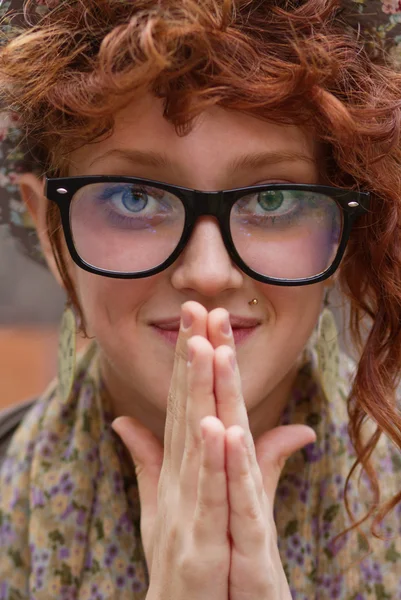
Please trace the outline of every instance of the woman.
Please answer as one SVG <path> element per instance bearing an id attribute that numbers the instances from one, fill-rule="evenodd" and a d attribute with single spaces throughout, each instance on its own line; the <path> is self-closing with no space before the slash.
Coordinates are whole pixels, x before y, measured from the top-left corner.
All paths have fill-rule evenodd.
<path id="1" fill-rule="evenodd" d="M 401 342 L 400 168 L 401 78 L 391 64 L 388 44 L 394 20 L 363 39 L 352 24 L 353 7 L 344 12 L 331 2 L 286 3 L 176 0 L 90 1 L 81 2 L 28 2 L 23 19 L 17 3 L 6 3 L 0 66 L 0 88 L 3 105 L 4 143 L 14 149 L 6 158 L 7 220 L 17 236 L 26 222 L 11 184 L 16 181 L 34 223 L 47 264 L 69 296 L 61 333 L 59 379 L 35 402 L 8 443 L 0 478 L 0 598 L 112 598 L 252 600 L 400 598 L 400 416 L 396 404 Z M 356 367 L 338 348 L 328 293 L 337 277 L 351 305 L 350 330 L 362 351 Z M 75 365 L 75 329 L 80 329 L 93 341 Z"/>

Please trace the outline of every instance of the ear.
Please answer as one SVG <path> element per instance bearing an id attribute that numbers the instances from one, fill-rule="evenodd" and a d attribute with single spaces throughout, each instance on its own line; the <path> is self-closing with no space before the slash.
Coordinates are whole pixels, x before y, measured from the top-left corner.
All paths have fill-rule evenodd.
<path id="1" fill-rule="evenodd" d="M 47 198 L 43 195 L 44 187 L 44 179 L 40 179 L 32 173 L 23 173 L 19 178 L 19 188 L 20 194 L 30 214 L 35 225 L 42 250 L 49 268 L 61 287 L 64 287 L 53 254 L 47 228 L 46 217 L 48 202 Z"/>

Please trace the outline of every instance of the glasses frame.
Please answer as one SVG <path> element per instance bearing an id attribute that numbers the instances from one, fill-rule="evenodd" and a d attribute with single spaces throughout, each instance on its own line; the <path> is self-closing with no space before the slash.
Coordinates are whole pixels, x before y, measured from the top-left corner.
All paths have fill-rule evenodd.
<path id="1" fill-rule="evenodd" d="M 94 176 L 55 178 L 46 178 L 45 183 L 44 196 L 58 206 L 60 213 L 66 244 L 73 260 L 81 268 L 91 273 L 118 279 L 137 279 L 151 276 L 160 273 L 175 262 L 184 249 L 191 236 L 197 219 L 202 216 L 211 216 L 217 219 L 225 247 L 233 262 L 247 275 L 260 282 L 279 286 L 298 286 L 314 284 L 326 280 L 335 272 L 341 261 L 353 226 L 357 218 L 368 211 L 370 202 L 370 192 L 363 192 L 321 185 L 293 184 L 265 184 L 226 190 L 206 192 L 168 184 L 144 178 L 100 175 Z M 161 264 L 150 270 L 138 272 L 116 272 L 95 267 L 85 262 L 79 255 L 74 244 L 70 220 L 70 206 L 75 194 L 82 188 L 93 183 L 121 183 L 145 185 L 164 190 L 174 195 L 182 201 L 185 212 L 185 220 L 182 235 L 173 253 Z M 314 192 L 326 195 L 334 199 L 342 210 L 343 226 L 339 246 L 333 263 L 324 272 L 312 277 L 301 279 L 281 279 L 265 276 L 253 270 L 242 260 L 235 247 L 230 233 L 230 214 L 232 206 L 242 197 L 252 193 L 258 193 L 275 189 Z"/>

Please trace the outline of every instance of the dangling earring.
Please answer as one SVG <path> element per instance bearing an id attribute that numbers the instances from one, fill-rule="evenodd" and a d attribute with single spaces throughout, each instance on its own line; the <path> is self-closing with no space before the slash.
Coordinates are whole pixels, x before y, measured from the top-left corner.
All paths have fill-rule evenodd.
<path id="1" fill-rule="evenodd" d="M 73 384 L 75 372 L 76 352 L 76 343 L 77 325 L 76 318 L 70 303 L 67 303 L 63 313 L 60 329 L 58 355 L 58 390 L 60 398 L 63 402 L 67 402 L 70 396 Z"/>
<path id="2" fill-rule="evenodd" d="M 318 362 L 318 374 L 321 386 L 329 402 L 334 401 L 338 383 L 339 361 L 339 353 L 338 332 L 336 322 L 333 314 L 329 307 L 329 292 L 327 290 L 324 301 L 324 308 L 319 318 L 316 345 L 316 350 Z"/>

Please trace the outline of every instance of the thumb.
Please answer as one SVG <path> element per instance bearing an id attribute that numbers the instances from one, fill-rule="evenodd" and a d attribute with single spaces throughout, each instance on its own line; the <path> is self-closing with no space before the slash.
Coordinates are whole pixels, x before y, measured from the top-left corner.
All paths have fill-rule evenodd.
<path id="1" fill-rule="evenodd" d="M 305 425 L 296 424 L 276 427 L 259 437 L 255 444 L 256 456 L 262 475 L 264 487 L 266 493 L 269 499 L 273 502 L 280 476 L 286 461 L 291 455 L 306 445 L 316 441 L 316 434 L 313 429 Z"/>
<path id="2" fill-rule="evenodd" d="M 120 437 L 130 453 L 135 466 L 141 505 L 141 529 L 146 558 L 150 558 L 149 545 L 151 543 L 152 529 L 155 521 L 157 509 L 158 486 L 163 459 L 163 449 L 162 445 L 152 432 L 134 418 L 125 416 L 116 418 L 112 423 L 112 428 Z"/>

